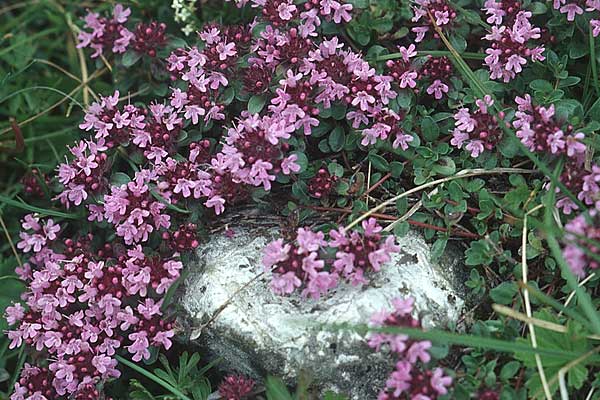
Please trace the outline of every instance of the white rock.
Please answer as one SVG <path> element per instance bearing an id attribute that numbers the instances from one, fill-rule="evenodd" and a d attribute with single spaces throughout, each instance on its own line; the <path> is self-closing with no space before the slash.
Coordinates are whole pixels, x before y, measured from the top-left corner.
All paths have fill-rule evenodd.
<path id="1" fill-rule="evenodd" d="M 397 241 L 404 252 L 396 255 L 381 271 L 370 276 L 371 283 L 361 288 L 343 285 L 319 301 L 301 299 L 300 295 L 284 297 L 274 295 L 269 288 L 269 276 L 262 276 L 243 290 L 236 292 L 262 271 L 261 260 L 263 247 L 277 236 L 277 229 L 237 227 L 232 239 L 220 234 L 214 235 L 209 243 L 202 246 L 197 267 L 192 265 L 180 301 L 196 329 L 206 323 L 224 304 L 229 303 L 200 335 L 198 342 L 216 356 L 222 357 L 221 367 L 260 379 L 270 374 L 282 377 L 290 383 L 295 383 L 301 373 L 306 373 L 319 390 L 338 390 L 354 399 L 375 399 L 378 389 L 382 387 L 391 369 L 390 359 L 372 351 L 361 336 L 353 332 L 324 330 L 323 326 L 343 323 L 366 324 L 373 313 L 384 308 L 391 308 L 391 300 L 395 297 L 414 296 L 417 311 L 422 315 L 425 326 L 441 326 L 459 319 L 464 303 L 456 274 L 458 261 L 454 256 L 442 266 L 429 262 L 429 247 L 420 236 L 412 232 Z"/>

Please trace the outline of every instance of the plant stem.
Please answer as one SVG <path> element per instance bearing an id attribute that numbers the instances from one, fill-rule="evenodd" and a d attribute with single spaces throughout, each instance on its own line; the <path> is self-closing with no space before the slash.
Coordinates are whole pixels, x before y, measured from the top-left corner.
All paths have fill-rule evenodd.
<path id="1" fill-rule="evenodd" d="M 598 74 L 596 58 L 595 49 L 595 39 L 593 35 L 593 30 L 589 28 L 589 41 L 590 61 L 592 73 L 592 83 L 595 89 L 596 95 L 600 98 L 600 88 L 598 78 Z"/>

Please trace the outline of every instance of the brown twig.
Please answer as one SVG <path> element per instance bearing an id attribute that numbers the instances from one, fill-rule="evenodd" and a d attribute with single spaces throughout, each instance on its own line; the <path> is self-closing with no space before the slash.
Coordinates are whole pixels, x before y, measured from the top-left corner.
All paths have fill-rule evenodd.
<path id="1" fill-rule="evenodd" d="M 213 314 L 207 322 L 203 324 L 198 328 L 193 331 L 190 337 L 190 340 L 196 340 L 208 326 L 217 319 L 220 314 L 229 306 L 233 299 L 235 297 L 265 274 L 264 271 L 255 276 L 250 280 L 236 290 Z"/>
<path id="2" fill-rule="evenodd" d="M 387 173 L 386 175 L 381 178 L 381 179 L 371 186 L 368 189 L 364 194 L 364 195 L 368 195 L 371 192 L 377 188 L 387 180 L 391 177 L 391 173 Z"/>

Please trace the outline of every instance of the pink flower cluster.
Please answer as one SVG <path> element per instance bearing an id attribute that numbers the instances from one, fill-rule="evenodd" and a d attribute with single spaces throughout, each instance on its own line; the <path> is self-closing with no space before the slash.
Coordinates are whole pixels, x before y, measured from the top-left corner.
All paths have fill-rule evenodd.
<path id="1" fill-rule="evenodd" d="M 416 341 L 403 334 L 371 333 L 368 338 L 368 345 L 378 351 L 385 347 L 398 358 L 395 368 L 386 382 L 386 387 L 379 393 L 378 400 L 398 400 L 402 399 L 419 400 L 435 400 L 439 396 L 447 394 L 448 388 L 452 383 L 452 378 L 444 375 L 444 371 L 440 367 L 432 370 L 427 369 L 417 363 L 426 364 L 432 359 L 428 351 L 432 344 L 428 341 Z M 414 306 L 414 298 L 403 299 L 397 298 L 392 300 L 394 311 L 383 310 L 373 315 L 371 319 L 371 327 L 400 327 L 418 329 L 422 327 L 419 320 L 412 317 Z"/>
<path id="2" fill-rule="evenodd" d="M 418 22 L 423 19 L 423 25 L 414 27 L 411 29 L 417 35 L 415 41 L 416 43 L 423 41 L 427 32 L 434 29 L 434 27 L 430 17 L 434 20 L 436 25 L 442 29 L 447 29 L 451 28 L 457 15 L 456 11 L 448 1 L 444 0 L 416 0 L 413 7 L 414 11 L 414 16 L 412 19 L 413 22 Z M 438 35 L 434 30 L 433 35 L 434 39 L 439 39 Z"/>
<path id="3" fill-rule="evenodd" d="M 218 121 L 226 119 L 223 113 L 224 106 L 220 97 L 232 78 L 232 73 L 242 51 L 237 47 L 244 43 L 235 36 L 246 36 L 247 33 L 233 27 L 225 28 L 214 25 L 208 25 L 199 35 L 205 46 L 201 51 L 196 46 L 188 50 L 179 49 L 171 53 L 167 60 L 167 68 L 172 76 L 172 80 L 181 80 L 188 87 L 184 90 L 177 88 L 172 89 L 170 104 L 185 120 L 189 120 L 195 125 L 202 121 L 206 123 L 212 120 Z"/>
<path id="4" fill-rule="evenodd" d="M 502 137 L 502 130 L 499 125 L 502 121 L 498 121 L 497 117 L 488 112 L 488 107 L 492 106 L 495 101 L 487 94 L 483 99 L 476 100 L 477 109 L 473 112 L 466 108 L 462 108 L 454 115 L 455 123 L 455 128 L 452 135 L 451 144 L 459 148 L 464 148 L 469 151 L 471 156 L 475 158 L 486 150 L 489 151 L 493 149 L 495 145 L 499 143 Z M 499 113 L 498 117 L 503 118 L 503 113 Z"/>
<path id="5" fill-rule="evenodd" d="M 167 205 L 157 199 L 152 195 L 149 183 L 155 181 L 154 173 L 150 171 L 144 170 L 137 173 L 134 179 L 128 183 L 117 186 L 112 186 L 110 194 L 104 195 L 104 215 L 96 215 L 98 222 L 104 218 L 115 226 L 117 235 L 122 237 L 127 245 L 147 241 L 151 233 L 155 230 L 170 228 L 170 216 L 165 211 Z"/>
<path id="6" fill-rule="evenodd" d="M 24 304 L 18 303 L 6 308 L 6 319 L 13 328 L 7 332 L 12 349 L 25 343 L 43 354 L 48 361 L 48 367 L 25 367 L 16 385 L 12 400 L 69 396 L 82 399 L 97 392 L 97 385 L 106 380 L 120 376 L 115 355 L 122 347 L 132 354 L 134 362 L 150 358 L 150 346 L 170 347 L 174 331 L 171 323 L 165 321 L 161 309 L 162 300 L 157 300 L 179 276 L 182 267 L 178 253 L 146 256 L 140 245 L 126 249 L 106 244 L 95 250 L 92 233 L 75 241 L 70 239 L 60 241 L 61 227 L 50 219 L 42 220 L 34 215 L 27 215 L 24 220 L 19 247 L 26 253 L 31 253 L 28 263 L 17 269 L 18 276 L 28 284 L 29 289 L 23 296 Z"/>
<path id="7" fill-rule="evenodd" d="M 542 54 L 545 50 L 543 46 L 530 47 L 528 42 L 533 39 L 541 38 L 541 29 L 533 26 L 529 20 L 533 13 L 521 9 L 521 3 L 507 0 L 486 0 L 484 9 L 489 16 L 486 22 L 493 24 L 490 33 L 483 38 L 491 42 L 491 47 L 485 50 L 488 55 L 485 59 L 485 63 L 489 68 L 492 79 L 501 79 L 505 82 L 508 82 L 521 72 L 528 59 L 533 62 L 546 59 Z"/>
<path id="8" fill-rule="evenodd" d="M 300 5 L 296 5 L 293 0 L 232 0 L 238 7 L 242 7 L 250 2 L 252 7 L 261 9 L 262 18 L 275 27 L 286 26 L 291 20 L 300 19 L 300 29 L 310 34 L 316 35 L 315 31 L 317 27 L 321 25 L 321 16 L 327 21 L 332 21 L 336 23 L 347 22 L 351 20 L 351 12 L 353 8 L 352 4 L 348 4 L 343 0 L 310 0 Z"/>
<path id="9" fill-rule="evenodd" d="M 78 37 L 79 41 L 78 48 L 90 47 L 95 50 L 91 57 L 94 58 L 101 56 L 107 49 L 113 53 L 124 53 L 132 40 L 134 39 L 135 35 L 127 29 L 124 25 L 132 11 L 128 8 L 124 8 L 120 3 L 114 7 L 112 20 L 101 16 L 97 13 L 89 12 L 85 18 L 85 29 L 91 29 L 91 33 L 85 30 L 81 30 Z"/>
<path id="10" fill-rule="evenodd" d="M 50 182 L 49 178 L 47 174 L 43 173 L 36 168 L 32 168 L 29 172 L 24 175 L 21 181 L 25 195 L 34 198 L 44 198 L 46 194 L 42 186 L 43 184 L 47 187 Z"/>
<path id="11" fill-rule="evenodd" d="M 338 180 L 337 176 L 330 174 L 328 170 L 324 168 L 320 168 L 315 176 L 308 181 L 308 191 L 311 196 L 319 199 L 323 198 L 327 198 L 331 192 L 335 187 Z"/>
<path id="12" fill-rule="evenodd" d="M 600 249 L 597 244 L 589 241 L 600 242 L 600 231 L 598 228 L 599 218 L 597 209 L 591 209 L 588 214 L 583 213 L 574 218 L 565 225 L 565 229 L 566 233 L 564 239 L 566 245 L 562 253 L 574 274 L 581 278 L 585 277 L 586 273 L 597 269 L 600 265 L 598 261 L 593 255 L 600 256 Z"/>
<path id="13" fill-rule="evenodd" d="M 579 15 L 583 15 L 586 13 L 593 13 L 600 10 L 600 1 L 596 0 L 577 1 L 571 0 L 553 0 L 553 8 L 557 10 L 561 13 L 567 15 L 567 21 L 572 22 Z M 600 19 L 596 18 L 589 19 L 590 28 L 594 37 L 600 36 Z"/>
<path id="14" fill-rule="evenodd" d="M 106 152 L 107 148 L 104 143 L 104 139 L 101 139 L 96 142 L 87 140 L 81 141 L 76 145 L 69 149 L 74 158 L 71 162 L 67 162 L 63 163 L 58 166 L 58 180 L 64 187 L 60 194 L 56 197 L 67 209 L 72 205 L 78 206 L 84 202 L 89 196 L 101 193 L 108 186 L 108 181 L 105 176 L 110 167 Z"/>
<path id="15" fill-rule="evenodd" d="M 517 96 L 514 101 L 519 105 L 513 123 L 517 135 L 529 151 L 556 156 L 564 156 L 567 161 L 563 169 L 560 179 L 577 197 L 587 205 L 593 205 L 600 206 L 600 203 L 596 204 L 600 199 L 599 195 L 600 189 L 600 167 L 593 164 L 589 172 L 584 168 L 586 147 L 583 141 L 585 135 L 581 132 L 576 132 L 572 125 L 556 120 L 554 104 L 547 107 L 532 104 L 531 95 L 525 94 L 522 98 Z M 578 206 L 566 196 L 557 201 L 557 206 L 566 214 L 570 214 Z"/>
<path id="16" fill-rule="evenodd" d="M 219 386 L 218 391 L 220 396 L 225 400 L 241 400 L 248 399 L 255 385 L 253 380 L 242 375 L 230 375 L 225 377 Z"/>
<path id="17" fill-rule="evenodd" d="M 98 143 L 104 145 L 102 151 L 132 142 L 135 147 L 142 150 L 147 159 L 157 161 L 175 151 L 175 144 L 183 125 L 183 119 L 179 117 L 178 110 L 170 106 L 159 103 L 149 104 L 148 109 L 128 104 L 120 109 L 117 106 L 119 102 L 119 91 L 115 91 L 112 96 L 102 97 L 100 102 L 94 102 L 87 111 L 84 117 L 84 122 L 78 126 L 87 131 L 92 131 Z"/>
<path id="18" fill-rule="evenodd" d="M 300 166 L 296 163 L 297 155 L 285 156 L 290 146 L 282 141 L 290 138 L 295 129 L 286 119 L 267 115 L 260 117 L 256 114 L 241 114 L 246 117 L 239 120 L 237 126 L 229 129 L 222 149 L 211 162 L 216 172 L 222 175 L 229 173 L 235 181 L 258 187 L 262 186 L 268 192 L 271 188 L 271 182 L 275 180 L 278 173 L 288 175 L 300 171 Z"/>
<path id="19" fill-rule="evenodd" d="M 134 32 L 129 31 L 125 26 L 131 13 L 130 8 L 124 8 L 120 3 L 114 6 L 112 19 L 102 17 L 97 13 L 89 12 L 85 18 L 85 30 L 81 30 L 78 36 L 79 42 L 77 46 L 79 48 L 89 47 L 96 51 L 90 57 L 96 58 L 105 54 L 105 52 L 110 51 L 114 54 L 124 53 L 130 48 L 140 54 L 146 54 L 151 57 L 155 57 L 157 53 L 157 49 L 164 47 L 166 43 L 165 33 L 167 25 L 154 22 L 147 24 L 142 23 L 138 24 Z"/>
<path id="20" fill-rule="evenodd" d="M 453 71 L 452 65 L 450 61 L 447 57 L 429 57 L 423 65 L 419 65 L 410 59 L 417 56 L 416 48 L 413 43 L 407 48 L 403 46 L 398 48 L 402 58 L 395 60 L 389 60 L 385 63 L 391 73 L 391 75 L 396 81 L 401 89 L 408 87 L 418 92 L 417 85 L 417 81 L 421 80 L 428 81 L 428 85 L 426 89 L 426 93 L 433 96 L 436 100 L 440 100 L 449 90 L 449 79 L 452 75 Z"/>
<path id="21" fill-rule="evenodd" d="M 555 108 L 553 104 L 548 107 L 544 107 L 539 105 L 533 106 L 530 94 L 525 94 L 522 98 L 518 96 L 514 99 L 518 106 L 513 125 L 516 129 L 516 133 L 523 143 L 530 151 L 545 154 L 561 155 L 562 154 L 575 159 L 581 159 L 584 155 L 586 147 L 582 142 L 585 136 L 582 132 L 575 133 L 573 125 L 567 125 L 563 128 L 563 124 L 559 124 L 555 117 Z"/>
<path id="22" fill-rule="evenodd" d="M 120 95 L 119 91 L 115 91 L 112 96 L 101 97 L 100 102 L 94 102 L 88 109 L 84 117 L 84 122 L 79 125 L 80 129 L 87 131 L 92 131 L 96 140 L 101 141 L 109 148 L 124 144 L 135 138 L 134 143 L 138 144 L 140 136 L 144 134 L 143 130 L 146 126 L 144 112 L 138 108 L 130 104 L 126 105 L 121 110 L 117 107 Z"/>
<path id="23" fill-rule="evenodd" d="M 272 278 L 271 287 L 276 294 L 283 295 L 291 294 L 298 288 L 303 288 L 302 295 L 317 299 L 337 285 L 341 277 L 354 285 L 364 284 L 368 282 L 364 274 L 371 270 L 379 271 L 383 264 L 391 260 L 391 254 L 400 251 L 393 236 L 389 236 L 384 240 L 380 233 L 382 229 L 372 217 L 362 223 L 363 233 L 354 230 L 349 234 L 341 227 L 330 232 L 330 241 L 325 241 L 325 235 L 321 232 L 314 232 L 307 228 L 299 228 L 295 240 L 286 242 L 282 239 L 277 239 L 266 246 L 263 253 L 263 264 L 266 270 L 272 271 Z M 328 248 L 335 252 L 335 259 L 331 260 L 327 258 Z"/>

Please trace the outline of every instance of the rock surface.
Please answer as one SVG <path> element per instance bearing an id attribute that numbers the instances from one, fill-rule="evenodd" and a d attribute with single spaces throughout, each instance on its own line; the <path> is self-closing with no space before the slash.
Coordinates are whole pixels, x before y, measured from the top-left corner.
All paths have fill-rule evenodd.
<path id="1" fill-rule="evenodd" d="M 305 300 L 299 296 L 283 297 L 274 295 L 269 288 L 269 277 L 265 275 L 252 281 L 262 270 L 261 261 L 263 247 L 277 236 L 277 229 L 235 227 L 233 237 L 217 234 L 200 250 L 198 265 L 192 265 L 180 301 L 187 313 L 193 327 L 201 327 L 222 308 L 218 315 L 206 329 L 195 331 L 198 343 L 223 360 L 219 365 L 224 369 L 245 374 L 259 380 L 269 374 L 280 376 L 293 385 L 301 374 L 306 374 L 316 388 L 323 390 L 334 390 L 347 395 L 352 399 L 374 399 L 391 370 L 390 359 L 372 351 L 361 336 L 352 332 L 323 330 L 323 325 L 346 323 L 365 324 L 373 313 L 383 308 L 391 308 L 391 300 L 398 296 L 412 296 L 426 326 L 442 326 L 459 318 L 464 302 L 458 276 L 458 258 L 446 255 L 443 265 L 429 262 L 429 246 L 414 232 L 397 240 L 403 251 L 395 256 L 380 272 L 369 277 L 372 282 L 362 288 L 343 285 L 319 301 Z M 242 290 L 238 290 L 250 281 L 253 282 Z"/>

